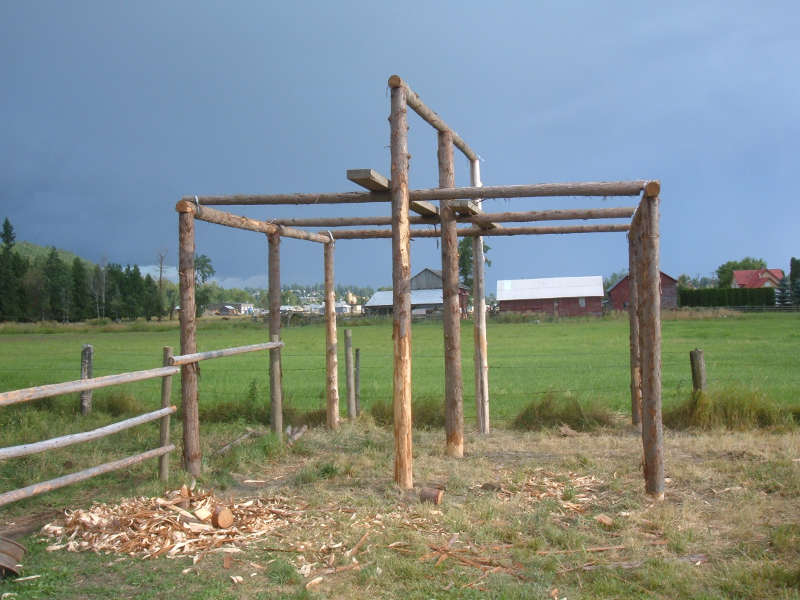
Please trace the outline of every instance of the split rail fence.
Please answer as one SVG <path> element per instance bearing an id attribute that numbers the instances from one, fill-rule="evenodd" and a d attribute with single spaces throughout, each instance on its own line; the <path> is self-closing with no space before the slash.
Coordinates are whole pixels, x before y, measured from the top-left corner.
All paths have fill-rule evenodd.
<path id="1" fill-rule="evenodd" d="M 89 431 L 61 436 L 33 443 L 0 448 L 0 460 L 6 460 L 35 454 L 95 440 L 156 420 L 160 421 L 160 445 L 145 452 L 0 494 L 0 506 L 38 495 L 109 472 L 126 468 L 152 458 L 159 457 L 159 476 L 161 481 L 167 481 L 169 472 L 169 453 L 176 449 L 170 441 L 170 417 L 178 408 L 170 404 L 172 376 L 177 374 L 188 365 L 194 365 L 199 361 L 264 350 L 279 352 L 284 343 L 275 340 L 270 342 L 203 352 L 174 356 L 171 347 L 163 347 L 163 367 L 19 389 L 0 393 L 0 408 L 39 399 L 74 393 L 81 393 L 101 388 L 161 378 L 161 408 Z"/>

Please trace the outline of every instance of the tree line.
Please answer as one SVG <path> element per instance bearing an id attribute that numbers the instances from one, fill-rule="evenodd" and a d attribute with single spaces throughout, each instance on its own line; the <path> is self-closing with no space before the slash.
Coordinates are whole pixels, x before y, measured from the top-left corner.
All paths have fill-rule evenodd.
<path id="1" fill-rule="evenodd" d="M 123 267 L 119 264 L 93 265 L 76 257 L 70 263 L 63 260 L 53 246 L 45 256 L 32 258 L 23 256 L 15 250 L 16 236 L 12 225 L 6 217 L 2 229 L 2 249 L 0 253 L 0 321 L 29 321 L 50 320 L 66 322 L 97 318 L 128 319 L 162 317 L 165 313 L 165 300 L 172 301 L 178 293 L 165 294 L 164 281 L 160 285 L 148 274 L 143 277 L 137 265 Z"/>

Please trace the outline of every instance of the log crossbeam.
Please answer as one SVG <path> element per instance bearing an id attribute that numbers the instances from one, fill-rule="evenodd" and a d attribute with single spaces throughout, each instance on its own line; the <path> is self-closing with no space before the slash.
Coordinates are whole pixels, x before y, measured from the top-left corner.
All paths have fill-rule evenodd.
<path id="1" fill-rule="evenodd" d="M 432 200 L 451 200 L 505 198 L 582 196 L 590 197 L 625 196 L 638 196 L 646 188 L 657 192 L 660 185 L 658 181 L 636 180 L 632 181 L 559 183 L 549 183 L 501 186 L 438 188 L 408 190 L 409 201 Z M 390 193 L 366 191 L 337 193 L 305 194 L 233 195 L 225 196 L 196 196 L 198 206 L 219 205 L 304 205 L 391 202 Z M 195 196 L 182 198 L 186 202 L 195 203 Z"/>

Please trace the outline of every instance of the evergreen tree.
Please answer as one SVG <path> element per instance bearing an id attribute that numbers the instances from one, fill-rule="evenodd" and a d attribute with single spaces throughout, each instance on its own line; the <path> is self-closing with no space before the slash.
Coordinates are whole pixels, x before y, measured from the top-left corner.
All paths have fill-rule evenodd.
<path id="1" fill-rule="evenodd" d="M 791 256 L 790 263 L 790 272 L 789 276 L 790 282 L 793 286 L 800 278 L 800 259 Z"/>
<path id="2" fill-rule="evenodd" d="M 44 266 L 45 293 L 47 298 L 47 306 L 46 319 L 68 321 L 70 316 L 71 300 L 71 284 L 69 271 L 64 263 L 58 255 L 55 248 L 51 247 Z"/>
<path id="3" fill-rule="evenodd" d="M 145 319 L 149 321 L 154 316 L 159 317 L 163 312 L 158 286 L 154 279 L 148 273 L 143 280 L 143 303 L 142 307 Z"/>
<path id="4" fill-rule="evenodd" d="M 122 290 L 124 308 L 127 317 L 134 320 L 143 313 L 144 293 L 144 283 L 139 270 L 138 265 L 127 265 L 124 274 L 124 282 Z"/>
<path id="5" fill-rule="evenodd" d="M 461 284 L 471 290 L 473 287 L 473 266 L 474 260 L 472 238 L 468 237 L 464 237 L 458 242 L 459 264 L 459 275 Z M 486 266 L 491 266 L 491 261 L 485 257 L 486 253 L 491 249 L 488 245 L 483 243 L 484 259 Z"/>
<path id="6" fill-rule="evenodd" d="M 796 306 L 800 306 L 800 278 L 797 278 L 792 286 L 792 303 Z"/>
<path id="7" fill-rule="evenodd" d="M 71 290 L 72 298 L 72 316 L 73 320 L 79 321 L 89 317 L 92 313 L 91 308 L 91 301 L 87 270 L 81 258 L 75 257 L 72 264 L 71 272 L 72 286 Z"/>
<path id="8" fill-rule="evenodd" d="M 3 246 L 3 250 L 11 251 L 14 245 L 16 236 L 13 227 L 10 222 L 7 216 L 4 220 L 2 228 L 2 234 L 0 235 L 0 239 L 2 239 Z"/>
<path id="9" fill-rule="evenodd" d="M 792 289 L 788 277 L 784 276 L 775 292 L 775 302 L 776 306 L 791 306 L 792 302 Z"/>

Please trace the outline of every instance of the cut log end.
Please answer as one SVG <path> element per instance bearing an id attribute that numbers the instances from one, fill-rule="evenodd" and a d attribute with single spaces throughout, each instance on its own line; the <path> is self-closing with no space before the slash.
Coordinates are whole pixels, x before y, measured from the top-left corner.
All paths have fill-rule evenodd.
<path id="1" fill-rule="evenodd" d="M 191 201 L 183 199 L 177 202 L 175 210 L 180 213 L 194 213 L 196 209 L 195 204 Z"/>
<path id="2" fill-rule="evenodd" d="M 654 181 L 649 181 L 646 183 L 644 188 L 645 196 L 650 197 L 655 197 L 659 195 L 660 191 L 660 182 L 656 180 Z"/>
<path id="3" fill-rule="evenodd" d="M 403 80 L 397 75 L 392 75 L 388 80 L 388 86 L 392 88 L 395 88 L 402 87 L 403 83 Z"/>
<path id="4" fill-rule="evenodd" d="M 421 502 L 430 502 L 436 505 L 441 504 L 443 497 L 444 491 L 440 489 L 434 488 L 421 488 L 419 497 Z"/>
<path id="5" fill-rule="evenodd" d="M 234 521 L 233 513 L 227 507 L 221 506 L 217 506 L 212 515 L 212 525 L 217 528 L 226 529 L 232 526 Z"/>

